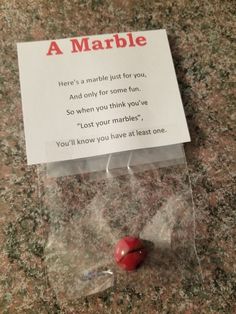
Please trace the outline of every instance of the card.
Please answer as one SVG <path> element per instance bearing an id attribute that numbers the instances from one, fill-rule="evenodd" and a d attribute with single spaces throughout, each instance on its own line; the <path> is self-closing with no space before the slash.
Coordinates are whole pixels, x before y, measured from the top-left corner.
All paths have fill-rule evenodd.
<path id="1" fill-rule="evenodd" d="M 21 43 L 17 44 L 21 91 L 27 159 L 28 164 L 35 164 L 89 157 L 131 150 L 170 145 L 190 141 L 189 134 L 166 32 L 165 30 L 120 33 Z"/>

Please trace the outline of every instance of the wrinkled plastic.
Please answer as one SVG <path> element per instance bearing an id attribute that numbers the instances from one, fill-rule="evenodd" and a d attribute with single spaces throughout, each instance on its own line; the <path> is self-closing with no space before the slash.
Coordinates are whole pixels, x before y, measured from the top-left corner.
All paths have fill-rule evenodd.
<path id="1" fill-rule="evenodd" d="M 113 253 L 115 245 L 119 239 L 127 235 L 137 236 L 146 241 L 149 252 L 147 259 L 137 272 L 136 277 L 141 272 L 164 272 L 168 270 L 169 264 L 163 263 L 163 256 L 168 255 L 168 259 L 175 261 L 176 265 L 188 265 L 190 260 L 196 260 L 194 248 L 194 214 L 191 189 L 186 161 L 181 144 L 176 153 L 176 149 L 159 148 L 159 152 L 162 151 L 162 157 L 156 155 L 158 150 L 147 151 L 139 161 L 129 154 L 127 167 L 114 167 L 110 169 L 107 164 L 111 165 L 113 156 L 108 156 L 103 171 L 86 173 L 76 166 L 76 160 L 71 165 L 67 162 L 40 167 L 40 177 L 43 182 L 43 189 L 42 196 L 45 204 L 50 211 L 51 226 L 47 246 L 45 252 L 49 278 L 57 296 L 61 299 L 65 298 L 70 300 L 100 292 L 114 285 L 121 275 L 121 272 L 114 263 Z M 96 161 L 92 161 L 96 166 L 92 169 L 97 169 Z M 118 160 L 123 160 L 119 156 Z M 81 165 L 81 160 L 77 162 Z"/>

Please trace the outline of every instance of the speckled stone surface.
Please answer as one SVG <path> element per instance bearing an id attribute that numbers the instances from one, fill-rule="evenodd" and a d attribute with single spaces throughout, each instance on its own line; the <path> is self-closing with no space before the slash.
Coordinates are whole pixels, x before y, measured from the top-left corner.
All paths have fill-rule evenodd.
<path id="1" fill-rule="evenodd" d="M 40 0 L 17 1 L 11 0 L 0 0 L 0 48 L 1 160 L 0 246 L 0 313 L 148 313 L 236 313 L 235 212 L 235 123 L 236 119 L 235 104 L 235 78 L 233 74 L 236 47 L 234 43 L 236 7 L 235 1 L 225 0 L 199 1 L 181 0 L 171 1 L 79 0 L 52 1 Z M 27 167 L 24 147 L 20 91 L 16 49 L 16 42 L 60 38 L 92 34 L 158 29 L 167 29 L 181 93 L 192 138 L 192 142 L 185 146 L 190 173 L 196 210 L 196 245 L 203 270 L 204 284 L 185 278 L 177 279 L 168 287 L 150 283 L 149 276 L 142 284 L 142 289 L 128 281 L 95 296 L 61 304 L 57 299 L 48 279 L 44 256 L 44 250 L 49 230 L 49 213 L 39 205 L 37 177 L 37 167 Z"/>

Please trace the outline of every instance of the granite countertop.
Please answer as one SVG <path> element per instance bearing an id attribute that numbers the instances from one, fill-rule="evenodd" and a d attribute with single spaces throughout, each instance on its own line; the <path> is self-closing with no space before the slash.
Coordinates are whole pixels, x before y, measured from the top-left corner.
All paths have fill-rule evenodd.
<path id="1" fill-rule="evenodd" d="M 162 313 L 236 313 L 235 224 L 234 164 L 235 158 L 235 134 L 233 129 L 236 120 L 233 70 L 235 54 L 235 45 L 233 41 L 236 7 L 234 1 L 226 0 L 199 1 L 181 0 L 174 1 L 120 0 L 69 0 L 61 1 L 31 0 L 27 1 L 1 0 L 0 11 L 1 57 L 0 62 L 1 148 L 0 259 L 0 313 Z M 37 168 L 27 166 L 24 146 L 19 77 L 16 48 L 16 42 L 70 37 L 83 35 L 158 29 L 167 29 L 175 66 L 192 140 L 185 147 L 192 185 L 196 214 L 196 246 L 201 264 L 204 279 L 203 284 L 187 278 L 176 279 L 170 286 L 161 286 L 156 280 L 143 279 L 142 288 L 125 281 L 102 293 L 72 302 L 59 302 L 49 281 L 45 263 L 44 252 L 50 225 L 48 214 L 39 203 L 38 195 Z"/>

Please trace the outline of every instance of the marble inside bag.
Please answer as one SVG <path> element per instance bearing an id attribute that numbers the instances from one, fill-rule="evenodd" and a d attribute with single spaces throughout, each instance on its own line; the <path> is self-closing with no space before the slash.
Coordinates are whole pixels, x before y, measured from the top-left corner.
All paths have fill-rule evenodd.
<path id="1" fill-rule="evenodd" d="M 160 271 L 160 267 L 155 268 L 164 252 L 173 252 L 174 259 L 180 258 L 182 264 L 186 262 L 194 245 L 194 219 L 191 189 L 189 185 L 189 178 L 186 163 L 160 168 L 153 163 L 147 169 L 140 165 L 121 173 L 114 176 L 109 171 L 109 178 L 91 180 L 87 175 L 72 175 L 56 177 L 49 177 L 46 172 L 43 176 L 44 194 L 44 202 L 50 212 L 51 227 L 45 252 L 49 278 L 59 299 L 75 299 L 102 291 L 114 285 L 116 277 L 121 275 L 113 260 L 113 252 L 115 244 L 122 236 L 129 235 L 138 236 L 152 244 L 146 263 L 136 273 L 137 277 L 140 271 Z"/>

